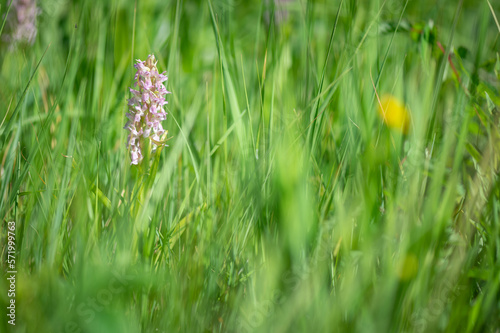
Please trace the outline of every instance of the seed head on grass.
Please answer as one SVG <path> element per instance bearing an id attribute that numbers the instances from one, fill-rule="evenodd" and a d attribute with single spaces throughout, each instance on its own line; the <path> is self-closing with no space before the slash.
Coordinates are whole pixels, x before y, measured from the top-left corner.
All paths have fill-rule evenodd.
<path id="1" fill-rule="evenodd" d="M 410 113 L 407 109 L 402 102 L 401 102 L 395 97 L 389 94 L 385 94 L 380 100 L 378 107 L 378 112 L 381 117 L 388 127 L 400 130 L 403 134 L 407 134 L 409 130 L 410 124 Z"/>
<path id="2" fill-rule="evenodd" d="M 165 120 L 167 114 L 163 107 L 168 103 L 165 99 L 166 94 L 170 93 L 166 89 L 163 83 L 168 79 L 164 72 L 160 74 L 156 66 L 157 62 L 154 55 L 149 55 L 146 61 L 137 60 L 137 62 L 134 66 L 137 70 L 134 80 L 134 87 L 129 88 L 133 98 L 128 99 L 129 112 L 126 114 L 128 121 L 124 128 L 129 131 L 127 142 L 127 147 L 130 151 L 131 163 L 137 165 L 143 160 L 143 149 L 149 149 L 146 143 L 150 144 L 152 154 L 156 151 L 157 146 L 164 144 L 162 137 L 166 132 L 161 125 L 161 121 Z"/>

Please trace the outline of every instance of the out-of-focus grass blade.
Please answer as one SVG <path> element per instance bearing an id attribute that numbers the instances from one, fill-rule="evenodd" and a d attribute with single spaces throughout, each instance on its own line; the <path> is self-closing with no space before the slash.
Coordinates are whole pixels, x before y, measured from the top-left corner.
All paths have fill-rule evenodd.
<path id="1" fill-rule="evenodd" d="M 440 94 L 442 83 L 443 85 L 443 78 L 445 69 L 448 63 L 448 57 L 450 53 L 452 47 L 452 43 L 454 35 L 463 4 L 463 0 L 460 0 L 457 6 L 454 18 L 452 25 L 448 42 L 445 53 L 442 58 L 438 73 L 434 90 L 434 95 L 432 101 L 430 112 L 431 112 L 431 117 L 428 129 L 427 136 L 428 140 L 432 135 L 434 129 L 436 117 L 436 108 L 439 94 Z"/>
<path id="2" fill-rule="evenodd" d="M 11 7 L 13 3 L 13 1 L 10 1 L 10 3 L 5 14 L 4 19 L 2 25 L 0 29 L 0 37 L 1 37 L 3 30 L 4 27 L 8 17 L 8 15 L 10 11 Z M 1 6 L 0 4 L 0 8 L 1 10 Z"/>
<path id="3" fill-rule="evenodd" d="M 172 235 L 169 241 L 169 246 L 170 250 L 172 250 L 178 240 L 181 236 L 185 230 L 187 225 L 192 219 L 194 215 L 199 213 L 202 210 L 206 208 L 206 204 L 203 204 L 198 207 L 195 212 L 192 212 L 179 221 L 172 231 L 171 235 Z"/>
<path id="4" fill-rule="evenodd" d="M 497 27 L 500 33 L 500 25 L 495 13 L 493 9 L 489 0 L 487 0 L 487 2 L 491 11 L 493 17 Z"/>
<path id="5" fill-rule="evenodd" d="M 214 147 L 210 152 L 210 156 L 212 156 L 224 142 L 227 138 L 232 132 L 237 125 L 237 123 L 241 121 L 242 118 L 246 111 L 247 110 L 244 110 L 241 115 L 240 118 L 235 121 L 227 130 L 223 135 L 217 142 L 214 146 Z"/>
<path id="6" fill-rule="evenodd" d="M 245 135 L 245 129 L 242 122 L 236 121 L 241 118 L 241 113 L 238 100 L 236 94 L 236 92 L 231 75 L 228 68 L 225 53 L 216 20 L 212 5 L 211 0 L 207 0 L 211 16 L 214 35 L 217 42 L 217 47 L 219 54 L 221 62 L 221 68 L 222 74 L 224 81 L 224 87 L 227 93 L 227 97 L 229 100 L 229 104 L 233 117 L 233 121 L 236 125 L 236 131 L 240 146 L 243 150 L 246 136 Z"/>
<path id="7" fill-rule="evenodd" d="M 163 167 L 159 172 L 157 181 L 155 185 L 155 189 L 151 194 L 153 199 L 158 200 L 165 192 L 170 180 L 170 178 L 176 166 L 176 163 L 179 157 L 182 152 L 183 148 L 187 141 L 183 140 L 175 140 L 175 143 L 171 149 L 169 149 L 169 155 Z M 200 107 L 190 107 L 188 112 L 182 125 L 182 131 L 187 138 L 192 129 L 195 121 L 200 110 Z"/>
<path id="8" fill-rule="evenodd" d="M 316 140 L 319 135 L 323 118 L 321 113 L 319 113 L 319 99 L 318 97 L 311 113 L 310 118 L 311 125 L 309 128 L 307 136 L 307 142 L 309 147 L 312 152 L 316 144 Z M 327 53 L 324 64 L 318 89 L 317 90 L 316 97 L 321 95 L 322 93 L 326 70 L 328 65 L 334 38 L 343 2 L 342 0 L 339 5 L 337 12 L 335 21 L 330 37 Z"/>

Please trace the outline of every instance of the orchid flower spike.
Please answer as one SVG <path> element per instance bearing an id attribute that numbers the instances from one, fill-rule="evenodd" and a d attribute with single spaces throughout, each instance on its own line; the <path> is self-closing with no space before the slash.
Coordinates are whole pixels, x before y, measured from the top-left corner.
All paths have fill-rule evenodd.
<path id="1" fill-rule="evenodd" d="M 41 10 L 37 6 L 36 0 L 12 0 L 8 2 L 7 6 L 12 2 L 13 9 L 12 10 L 12 14 L 9 14 L 8 19 L 7 26 L 11 33 L 1 37 L 10 44 L 9 48 L 12 49 L 18 44 L 22 44 L 33 45 L 37 35 L 37 17 L 41 14 Z"/>
<path id="2" fill-rule="evenodd" d="M 129 111 L 126 115 L 128 120 L 124 128 L 129 131 L 127 142 L 127 147 L 130 151 L 131 163 L 137 165 L 143 160 L 143 149 L 147 148 L 148 139 L 151 146 L 151 152 L 154 153 L 158 145 L 164 144 L 162 137 L 166 132 L 161 125 L 161 121 L 165 120 L 167 114 L 164 109 L 164 105 L 168 103 L 165 99 L 166 94 L 170 93 L 166 89 L 163 83 L 168 79 L 164 72 L 160 74 L 156 66 L 157 62 L 154 55 L 149 55 L 146 61 L 137 60 L 137 62 L 134 66 L 137 70 L 134 80 L 134 86 L 129 89 L 133 97 L 128 100 Z"/>

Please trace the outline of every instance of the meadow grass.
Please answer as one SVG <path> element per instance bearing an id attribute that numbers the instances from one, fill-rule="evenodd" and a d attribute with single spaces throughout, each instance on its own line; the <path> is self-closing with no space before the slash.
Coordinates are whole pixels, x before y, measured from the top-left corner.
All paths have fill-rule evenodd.
<path id="1" fill-rule="evenodd" d="M 498 332 L 500 328 L 500 60 L 500 3 L 490 0 L 429 1 L 364 1 L 342 0 L 274 2 L 223 0 L 191 1 L 85 1 L 49 0 L 40 2 L 36 43 L 9 48 L 5 40 L 0 46 L 0 196 L 2 268 L 7 273 L 8 221 L 16 221 L 16 326 L 9 325 L 7 314 L 9 280 L 0 279 L 1 332 L 324 332 Z M 123 129 L 136 58 L 145 60 L 149 53 L 157 56 L 159 69 L 168 72 L 167 119 L 163 125 L 169 132 L 168 146 L 152 158 L 152 165 L 131 166 Z M 388 127 L 378 113 L 380 97 L 390 94 L 403 103 L 411 117 L 407 132 Z M 9 4 L 2 0 L 0 9 L 3 24 Z"/>

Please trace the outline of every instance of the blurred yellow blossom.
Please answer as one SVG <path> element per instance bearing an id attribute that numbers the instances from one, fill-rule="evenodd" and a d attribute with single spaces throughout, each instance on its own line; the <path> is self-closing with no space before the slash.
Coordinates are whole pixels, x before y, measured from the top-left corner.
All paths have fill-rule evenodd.
<path id="1" fill-rule="evenodd" d="M 380 100 L 378 107 L 378 112 L 381 117 L 384 121 L 388 127 L 398 129 L 407 135 L 410 125 L 410 113 L 403 103 L 401 102 L 395 97 L 389 94 L 385 94 Z"/>
<path id="2" fill-rule="evenodd" d="M 397 273 L 400 279 L 403 280 L 408 280 L 412 278 L 417 275 L 419 266 L 418 259 L 415 255 L 410 253 L 405 256 L 399 260 L 398 266 L 397 269 Z"/>

